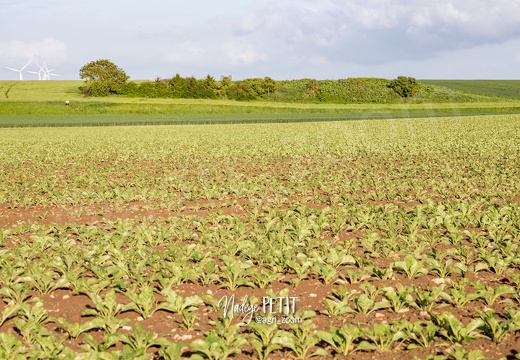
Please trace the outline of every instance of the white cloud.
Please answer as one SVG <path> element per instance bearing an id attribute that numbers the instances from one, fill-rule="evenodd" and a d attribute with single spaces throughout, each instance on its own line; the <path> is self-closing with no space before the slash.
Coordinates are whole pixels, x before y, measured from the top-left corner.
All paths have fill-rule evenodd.
<path id="1" fill-rule="evenodd" d="M 157 75 L 168 76 L 177 72 L 183 75 L 232 74 L 238 78 L 256 76 L 336 78 L 340 76 L 382 76 L 393 77 L 395 73 L 413 76 L 417 68 L 424 77 L 429 72 L 451 75 L 452 68 L 470 75 L 472 70 L 478 76 L 517 76 L 516 69 L 520 55 L 516 49 L 510 51 L 520 38 L 520 0 L 261 0 L 238 1 L 234 0 L 183 2 L 152 0 L 145 4 L 129 3 L 122 0 L 79 2 L 52 0 L 42 3 L 35 0 L 0 0 L 0 66 L 21 67 L 30 59 L 59 67 L 62 78 L 77 78 L 78 69 L 86 62 L 99 58 L 109 58 L 119 64 L 134 78 L 152 78 Z M 455 59 L 463 65 L 457 54 L 479 54 L 464 65 L 453 66 Z M 503 51 L 502 56 L 509 56 L 508 60 L 486 54 L 487 45 L 495 51 Z M 78 25 L 78 18 L 88 18 L 90 26 Z M 514 64 L 508 68 L 488 64 Z M 484 74 L 482 69 L 490 69 Z"/>
<path id="2" fill-rule="evenodd" d="M 63 42 L 53 38 L 47 38 L 42 40 L 27 42 L 16 40 L 0 43 L 0 59 L 4 62 L 25 62 L 30 60 L 36 62 L 42 62 L 57 64 L 62 64 L 67 60 L 68 56 L 67 45 Z"/>
<path id="3" fill-rule="evenodd" d="M 520 34 L 520 2 L 507 0 L 470 0 L 466 1 L 444 0 L 429 1 L 407 0 L 398 1 L 386 0 L 368 0 L 361 2 L 350 0 L 336 0 L 338 19 L 367 30 L 382 29 L 397 29 L 401 28 L 431 31 L 448 35 L 471 37 L 477 43 L 480 36 L 481 40 L 503 40 Z"/>
<path id="4" fill-rule="evenodd" d="M 232 26 L 236 35 L 248 38 L 250 42 L 258 43 L 260 39 L 271 39 L 265 45 L 275 46 L 285 44 L 285 51 L 290 51 L 306 57 L 319 56 L 334 62 L 343 61 L 362 64 L 381 64 L 390 62 L 432 58 L 445 51 L 456 51 L 486 44 L 502 43 L 520 36 L 520 2 L 507 0 L 470 0 L 466 1 L 444 0 L 429 1 L 423 0 L 367 0 L 363 1 L 347 0 L 332 0 L 319 7 L 291 7 L 277 4 L 259 5 L 241 18 L 232 20 Z"/>
<path id="5" fill-rule="evenodd" d="M 269 56 L 267 54 L 257 50 L 254 46 L 245 40 L 241 39 L 235 39 L 235 40 L 226 42 L 223 44 L 221 52 L 224 56 L 231 64 L 236 65 L 251 65 L 257 63 L 265 62 L 269 60 Z"/>
<path id="6" fill-rule="evenodd" d="M 174 63 L 179 64 L 189 64 L 193 65 L 196 64 L 200 64 L 202 60 L 206 57 L 206 52 L 205 48 L 193 43 L 189 42 L 177 44 L 175 46 L 175 50 L 166 56 L 167 60 Z"/>

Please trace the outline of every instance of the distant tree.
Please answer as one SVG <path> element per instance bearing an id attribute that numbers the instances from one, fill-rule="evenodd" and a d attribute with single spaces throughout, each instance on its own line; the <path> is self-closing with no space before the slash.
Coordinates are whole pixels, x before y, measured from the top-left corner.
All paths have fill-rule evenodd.
<path id="1" fill-rule="evenodd" d="M 199 90 L 199 97 L 204 98 L 216 98 L 216 93 L 218 89 L 217 84 L 217 83 L 214 77 L 208 74 L 205 79 L 204 79 L 200 81 Z"/>
<path id="2" fill-rule="evenodd" d="M 120 92 L 123 88 L 123 86 L 129 78 L 124 71 L 112 62 L 104 59 L 93 61 L 83 66 L 80 70 L 80 78 L 85 80 L 85 85 L 82 89 L 83 93 L 90 96 L 105 96 Z"/>
<path id="3" fill-rule="evenodd" d="M 172 97 L 177 98 L 181 98 L 186 97 L 187 91 L 187 83 L 186 79 L 182 77 L 177 73 L 174 77 L 170 79 L 169 84 L 170 91 L 172 95 Z"/>
<path id="4" fill-rule="evenodd" d="M 256 99 L 257 95 L 255 89 L 251 86 L 251 82 L 246 80 L 241 80 L 243 81 L 238 81 L 233 83 L 227 90 L 227 97 L 230 99 L 245 101 L 246 100 L 252 100 Z"/>
<path id="5" fill-rule="evenodd" d="M 263 78 L 263 87 L 267 93 L 268 94 L 270 94 L 276 91 L 277 85 L 276 81 L 271 78 L 267 76 Z"/>
<path id="6" fill-rule="evenodd" d="M 121 93 L 125 95 L 132 96 L 138 96 L 140 95 L 140 91 L 139 86 L 136 82 L 132 81 L 131 81 L 124 83 L 124 86 L 122 86 Z"/>
<path id="7" fill-rule="evenodd" d="M 412 77 L 399 76 L 397 79 L 390 81 L 389 86 L 391 88 L 398 94 L 402 97 L 406 98 L 408 97 L 412 97 L 418 93 L 420 86 L 416 79 Z"/>

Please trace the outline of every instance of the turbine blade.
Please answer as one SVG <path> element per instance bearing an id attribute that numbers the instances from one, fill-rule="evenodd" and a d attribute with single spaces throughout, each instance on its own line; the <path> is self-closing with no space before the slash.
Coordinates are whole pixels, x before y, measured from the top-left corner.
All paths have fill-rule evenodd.
<path id="1" fill-rule="evenodd" d="M 23 71 L 31 62 L 30 60 L 20 71 Z"/>

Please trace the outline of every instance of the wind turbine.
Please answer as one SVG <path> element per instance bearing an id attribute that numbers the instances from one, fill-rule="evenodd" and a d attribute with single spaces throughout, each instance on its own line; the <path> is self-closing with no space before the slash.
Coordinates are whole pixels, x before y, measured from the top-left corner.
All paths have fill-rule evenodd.
<path id="1" fill-rule="evenodd" d="M 39 80 L 44 80 L 45 76 L 45 71 L 42 66 L 41 67 L 38 63 L 37 65 L 40 69 L 40 71 L 39 72 L 29 71 L 28 72 L 28 73 L 37 74 L 38 74 L 39 78 Z M 42 77 L 43 74 L 43 79 Z"/>
<path id="2" fill-rule="evenodd" d="M 55 69 L 48 70 L 46 63 L 44 63 L 44 69 L 45 67 L 44 74 L 44 80 L 51 80 L 51 75 L 54 76 L 60 76 L 60 75 L 52 73 Z"/>
<path id="3" fill-rule="evenodd" d="M 20 78 L 20 80 L 23 80 L 22 71 L 32 62 L 30 61 L 21 69 L 20 70 L 8 67 L 5 68 L 12 70 L 13 71 L 19 72 Z"/>

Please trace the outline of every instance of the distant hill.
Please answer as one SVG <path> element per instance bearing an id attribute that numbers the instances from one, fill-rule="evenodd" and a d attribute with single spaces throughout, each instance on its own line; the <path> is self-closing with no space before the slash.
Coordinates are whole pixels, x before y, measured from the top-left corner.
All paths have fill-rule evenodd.
<path id="1" fill-rule="evenodd" d="M 520 80 L 419 80 L 422 84 L 432 85 L 440 87 L 444 87 L 452 90 L 461 91 L 474 94 L 488 96 L 493 96 L 516 99 L 520 99 Z"/>

